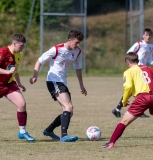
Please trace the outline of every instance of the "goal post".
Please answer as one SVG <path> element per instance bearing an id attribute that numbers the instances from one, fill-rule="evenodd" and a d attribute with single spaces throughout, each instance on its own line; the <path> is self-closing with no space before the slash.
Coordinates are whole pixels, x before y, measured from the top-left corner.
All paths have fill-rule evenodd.
<path id="1" fill-rule="evenodd" d="M 141 39 L 142 39 L 143 32 L 144 28 L 144 0 L 131 0 L 129 1 L 130 15 L 130 44 L 133 45 L 133 44 Z"/>

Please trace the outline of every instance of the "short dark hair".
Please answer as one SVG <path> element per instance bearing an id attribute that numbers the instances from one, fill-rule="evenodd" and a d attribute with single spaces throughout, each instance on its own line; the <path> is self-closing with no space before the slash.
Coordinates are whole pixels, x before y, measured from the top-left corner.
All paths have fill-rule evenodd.
<path id="1" fill-rule="evenodd" d="M 82 32 L 78 30 L 71 30 L 68 35 L 68 39 L 71 39 L 76 38 L 80 41 L 82 41 L 84 38 L 84 36 Z"/>
<path id="2" fill-rule="evenodd" d="M 143 32 L 143 34 L 148 33 L 150 35 L 152 35 L 152 30 L 149 28 L 145 28 Z"/>
<path id="3" fill-rule="evenodd" d="M 138 63 L 139 62 L 138 58 L 138 54 L 134 52 L 128 52 L 125 56 L 125 61 L 128 60 L 130 64 L 131 62 L 131 64 L 134 63 Z"/>
<path id="4" fill-rule="evenodd" d="M 12 37 L 12 41 L 23 42 L 21 43 L 26 43 L 26 38 L 24 37 L 25 36 L 19 33 L 17 33 L 13 35 L 15 36 Z"/>

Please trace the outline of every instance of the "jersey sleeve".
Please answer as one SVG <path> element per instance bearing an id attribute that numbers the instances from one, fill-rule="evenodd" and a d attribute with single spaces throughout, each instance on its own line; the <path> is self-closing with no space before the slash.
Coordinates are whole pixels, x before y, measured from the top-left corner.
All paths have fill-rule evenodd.
<path id="1" fill-rule="evenodd" d="M 48 60 L 53 58 L 56 54 L 56 49 L 57 48 L 53 47 L 44 53 L 42 55 L 38 60 L 41 64 L 43 64 Z"/>
<path id="2" fill-rule="evenodd" d="M 82 53 L 80 53 L 76 59 L 73 65 L 73 68 L 76 69 L 81 69 L 82 67 Z"/>
<path id="3" fill-rule="evenodd" d="M 123 98 L 122 102 L 123 106 L 126 106 L 128 100 L 132 94 L 133 83 L 131 75 L 129 71 L 130 70 L 128 70 L 124 72 L 123 79 L 123 85 L 124 91 Z"/>
<path id="4" fill-rule="evenodd" d="M 151 65 L 153 65 L 153 56 L 152 58 L 153 52 L 153 47 L 147 60 L 147 62 Z"/>
<path id="5" fill-rule="evenodd" d="M 127 53 L 132 52 L 137 52 L 139 48 L 139 43 L 137 41 L 127 52 Z"/>
<path id="6" fill-rule="evenodd" d="M 3 51 L 1 49 L 0 51 L 0 68 L 1 68 L 3 63 L 5 59 L 5 55 Z"/>

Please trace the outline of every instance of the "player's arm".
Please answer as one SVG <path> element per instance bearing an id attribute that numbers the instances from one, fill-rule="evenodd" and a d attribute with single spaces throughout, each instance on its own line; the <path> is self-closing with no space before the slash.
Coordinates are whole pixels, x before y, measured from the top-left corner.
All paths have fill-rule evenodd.
<path id="1" fill-rule="evenodd" d="M 25 86 L 21 84 L 19 73 L 15 73 L 14 77 L 15 75 L 15 79 L 19 87 L 23 89 L 22 90 L 23 92 L 27 90 L 26 89 Z"/>
<path id="2" fill-rule="evenodd" d="M 34 77 L 30 78 L 30 83 L 32 84 L 36 82 L 37 80 L 39 70 L 40 70 L 41 64 L 38 59 L 36 63 L 37 64 L 35 64 L 33 76 Z"/>
<path id="3" fill-rule="evenodd" d="M 87 92 L 83 84 L 82 71 L 82 55 L 80 52 L 80 54 L 75 61 L 73 65 L 74 69 L 76 70 L 76 74 L 78 79 L 81 90 L 81 93 L 85 95 L 87 95 Z"/>
<path id="4" fill-rule="evenodd" d="M 4 75 L 13 74 L 15 72 L 15 68 L 11 68 L 10 70 L 0 68 L 0 74 L 6 74 Z"/>
<path id="5" fill-rule="evenodd" d="M 85 95 L 86 97 L 87 93 L 87 92 L 83 84 L 82 73 L 82 69 L 76 69 L 76 74 L 80 85 L 81 91 L 81 93 Z"/>
<path id="6" fill-rule="evenodd" d="M 34 70 L 33 76 L 34 77 L 30 78 L 30 83 L 32 84 L 36 82 L 38 77 L 38 75 L 40 68 L 43 64 L 45 64 L 46 61 L 50 59 L 56 55 L 56 49 L 57 48 L 53 47 L 46 52 L 42 54 L 42 55 L 37 61 L 35 65 Z"/>
<path id="7" fill-rule="evenodd" d="M 127 53 L 132 52 L 138 52 L 140 45 L 137 41 L 132 47 L 131 45 L 131 47 L 127 52 Z"/>
<path id="8" fill-rule="evenodd" d="M 130 71 L 125 71 L 124 74 L 124 79 L 123 77 L 124 84 L 123 82 L 124 92 L 122 102 L 123 106 L 125 107 L 129 104 L 128 100 L 131 96 L 132 95 L 132 91 L 133 87 L 132 78 L 129 72 Z"/>
<path id="9" fill-rule="evenodd" d="M 153 52 L 153 47 L 152 49 L 149 56 L 147 60 L 147 63 L 148 61 L 150 65 L 153 65 L 153 56 L 152 58 Z"/>

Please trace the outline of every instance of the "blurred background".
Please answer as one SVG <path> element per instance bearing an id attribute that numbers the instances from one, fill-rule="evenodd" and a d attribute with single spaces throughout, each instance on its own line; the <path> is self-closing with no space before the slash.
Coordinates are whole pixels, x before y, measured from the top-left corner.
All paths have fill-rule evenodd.
<path id="1" fill-rule="evenodd" d="M 85 37 L 84 41 L 82 43 L 81 48 L 83 52 L 83 72 L 89 74 L 105 74 L 109 75 L 116 74 L 120 74 L 127 68 L 124 63 L 124 55 L 132 44 L 142 39 L 142 33 L 144 28 L 151 28 L 153 31 L 153 23 L 152 19 L 153 11 L 153 0 L 87 0 L 32 0 L 0 0 L 0 47 L 1 47 L 11 44 L 11 37 L 16 33 L 21 33 L 25 35 L 27 39 L 27 43 L 23 52 L 23 57 L 20 68 L 21 72 L 29 72 L 33 70 L 36 61 L 41 54 L 49 49 L 54 45 L 66 42 L 69 30 L 74 29 L 79 29 L 84 33 Z M 46 72 L 48 68 L 48 64 L 47 62 L 40 72 Z"/>

